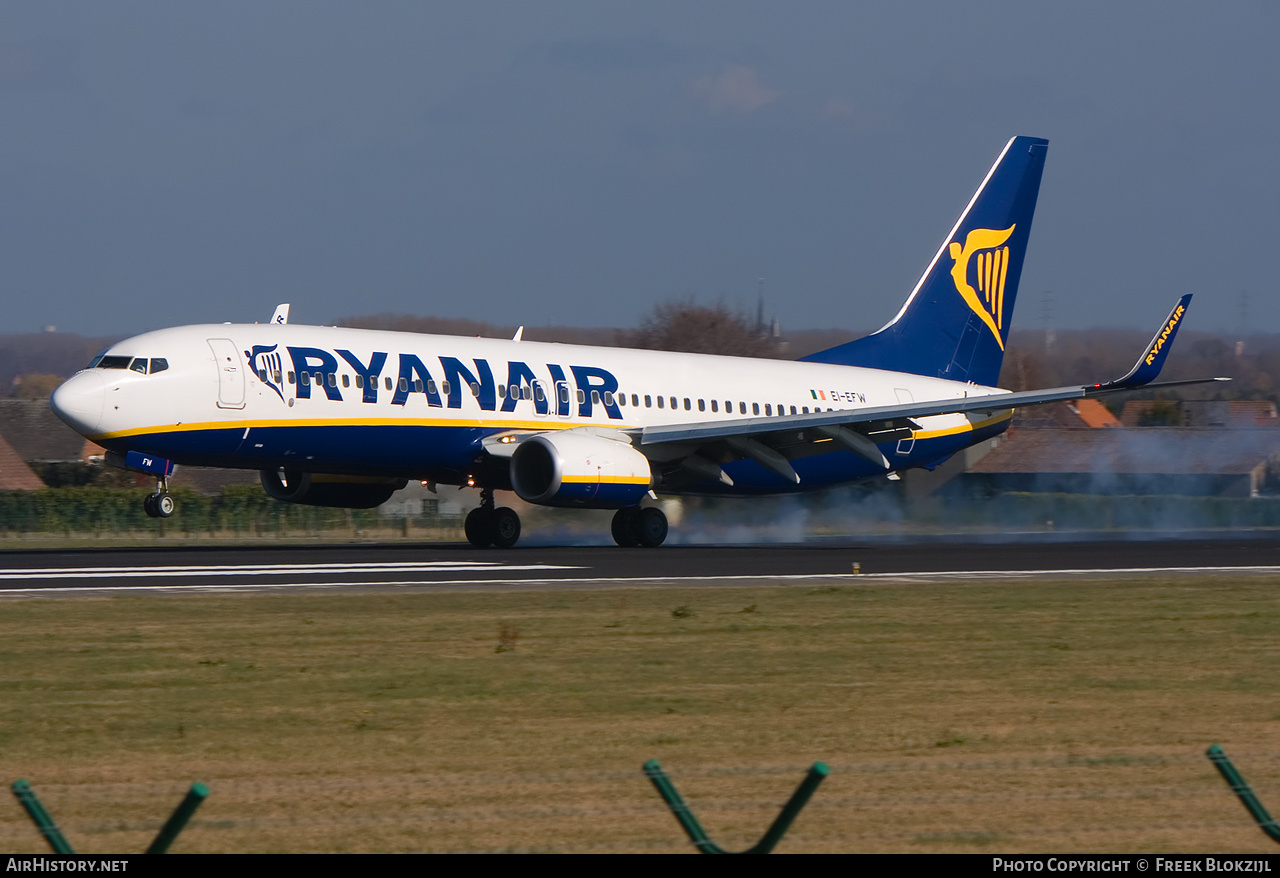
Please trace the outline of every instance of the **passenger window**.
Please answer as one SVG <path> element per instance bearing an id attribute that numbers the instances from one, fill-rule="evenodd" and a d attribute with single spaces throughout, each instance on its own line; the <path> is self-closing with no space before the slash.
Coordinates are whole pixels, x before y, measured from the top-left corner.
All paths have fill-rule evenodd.
<path id="1" fill-rule="evenodd" d="M 760 407 L 759 403 L 753 403 L 752 405 L 753 415 L 760 415 Z"/>
<path id="2" fill-rule="evenodd" d="M 797 414 L 797 410 L 795 406 L 793 405 L 794 406 L 790 406 L 790 413 L 791 415 L 795 415 Z"/>
<path id="3" fill-rule="evenodd" d="M 292 386 L 295 382 L 295 373 L 292 371 L 288 371 L 288 383 Z"/>
<path id="4" fill-rule="evenodd" d="M 168 369 L 167 359 L 163 358 L 152 358 L 150 362 L 150 372 L 154 374 Z M 279 383 L 279 377 L 277 373 L 277 383 Z"/>
<path id="5" fill-rule="evenodd" d="M 631 403 L 633 407 L 639 407 L 639 396 L 633 393 L 631 396 Z"/>
<path id="6" fill-rule="evenodd" d="M 399 389 L 402 393 L 408 391 L 408 383 L 407 378 L 402 376 L 399 380 Z"/>
<path id="7" fill-rule="evenodd" d="M 525 385 L 521 387 L 520 396 L 523 399 L 528 400 L 532 398 L 532 391 L 530 386 Z"/>
<path id="8" fill-rule="evenodd" d="M 449 381 L 446 380 L 441 382 L 441 392 L 446 396 L 450 395 L 451 387 Z"/>
<path id="9" fill-rule="evenodd" d="M 499 385 L 497 389 L 499 399 L 506 399 L 506 385 Z"/>
<path id="10" fill-rule="evenodd" d="M 618 406 L 625 407 L 627 403 L 627 394 L 619 392 L 616 398 Z"/>
<path id="11" fill-rule="evenodd" d="M 129 369 L 144 375 L 147 374 L 147 358 L 136 358 L 129 364 Z"/>
<path id="12" fill-rule="evenodd" d="M 310 386 L 310 373 L 302 372 L 300 375 L 300 382 L 301 386 Z"/>
<path id="13" fill-rule="evenodd" d="M 646 408 L 651 408 L 652 404 L 651 395 L 645 395 L 644 399 Z"/>
<path id="14" fill-rule="evenodd" d="M 414 392 L 419 393 L 425 392 L 424 391 L 423 383 L 421 378 L 414 378 L 413 384 Z"/>
<path id="15" fill-rule="evenodd" d="M 427 388 L 429 393 L 433 395 L 436 393 L 436 386 L 434 381 L 429 379 L 427 382 Z"/>
<path id="16" fill-rule="evenodd" d="M 718 412 L 718 400 L 713 399 L 711 402 L 711 410 L 713 413 Z"/>
<path id="17" fill-rule="evenodd" d="M 698 401 L 698 410 L 703 413 L 706 409 L 705 402 L 701 397 Z"/>
<path id="18" fill-rule="evenodd" d="M 581 388 L 576 391 L 577 402 L 581 405 L 585 403 L 586 399 L 585 393 Z"/>
<path id="19" fill-rule="evenodd" d="M 560 384 L 560 393 L 559 393 L 561 402 L 567 404 L 570 402 L 570 394 L 568 384 Z"/>
<path id="20" fill-rule="evenodd" d="M 657 406 L 660 410 L 664 408 L 664 398 L 658 395 L 657 400 Z"/>
<path id="21" fill-rule="evenodd" d="M 314 376 L 314 381 L 317 386 L 323 386 L 324 382 L 324 373 L 317 371 Z"/>
<path id="22" fill-rule="evenodd" d="M 480 391 L 480 387 L 478 383 L 473 382 L 469 385 L 472 396 L 478 398 Z"/>
<path id="23" fill-rule="evenodd" d="M 772 416 L 772 408 L 771 404 L 765 404 L 765 416 Z"/>
<path id="24" fill-rule="evenodd" d="M 808 414 L 810 409 L 806 406 L 805 405 L 802 409 L 802 410 L 804 414 Z"/>
<path id="25" fill-rule="evenodd" d="M 356 374 L 355 381 L 357 389 L 363 389 L 364 385 L 364 376 L 361 374 Z"/>
<path id="26" fill-rule="evenodd" d="M 350 387 L 350 376 L 346 374 L 343 374 L 342 379 L 342 385 L 345 389 Z"/>
<path id="27" fill-rule="evenodd" d="M 746 415 L 746 402 L 739 402 L 739 408 L 740 414 Z"/>
<path id="28" fill-rule="evenodd" d="M 388 391 L 392 390 L 393 386 L 392 380 L 388 375 L 384 379 L 385 389 Z"/>
<path id="29" fill-rule="evenodd" d="M 268 379 L 266 369 L 260 369 L 258 373 L 258 377 L 263 383 L 267 383 Z"/>
<path id="30" fill-rule="evenodd" d="M 689 398 L 684 398 L 683 403 L 684 401 L 684 409 L 687 411 L 691 410 L 691 402 Z"/>
<path id="31" fill-rule="evenodd" d="M 335 387 L 337 383 L 336 377 L 336 373 L 328 373 L 327 382 L 329 387 Z"/>
<path id="32" fill-rule="evenodd" d="M 593 405 L 599 405 L 601 401 L 600 394 L 598 390 L 591 390 L 591 396 Z"/>
<path id="33" fill-rule="evenodd" d="M 606 406 L 612 407 L 614 404 L 614 398 L 612 392 L 608 391 L 605 391 L 604 396 L 604 402 Z"/>
<path id="34" fill-rule="evenodd" d="M 670 397 L 669 401 L 671 409 L 674 410 L 678 408 L 678 401 L 676 397 Z"/>

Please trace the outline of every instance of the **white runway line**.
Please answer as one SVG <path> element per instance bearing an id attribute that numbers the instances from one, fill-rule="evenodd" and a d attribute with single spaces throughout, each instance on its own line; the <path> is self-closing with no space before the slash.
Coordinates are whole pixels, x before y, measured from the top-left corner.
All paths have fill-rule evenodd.
<path id="1" fill-rule="evenodd" d="M 65 585 L 34 588 L 17 588 L 0 590 L 0 596 L 25 593 L 153 591 L 157 592 L 364 588 L 371 587 L 420 587 L 493 585 L 517 587 L 556 585 L 588 586 L 593 585 L 626 585 L 773 581 L 796 582 L 807 580 L 839 581 L 843 584 L 899 582 L 918 583 L 963 579 L 1017 579 L 1071 577 L 1121 577 L 1131 574 L 1247 573 L 1280 575 L 1280 566 L 1244 566 L 1240 567 L 1190 567 L 996 571 L 956 571 L 865 574 L 771 574 L 703 576 L 543 578 L 501 579 L 393 580 L 344 583 L 318 582 L 174 585 L 102 586 Z M 556 568 L 549 565 L 468 568 L 456 566 L 452 569 L 523 570 L 546 569 L 585 569 L 581 568 Z"/>
<path id="2" fill-rule="evenodd" d="M 301 572 L 338 574 L 358 572 L 387 573 L 401 572 L 495 570 L 553 570 L 582 568 L 559 565 L 506 565 L 496 562 L 449 562 L 404 562 L 308 564 L 286 565 L 186 566 L 158 567 L 154 566 L 8 569 L 0 569 L 0 582 L 5 580 L 126 577 L 132 578 L 253 575 L 288 575 Z"/>

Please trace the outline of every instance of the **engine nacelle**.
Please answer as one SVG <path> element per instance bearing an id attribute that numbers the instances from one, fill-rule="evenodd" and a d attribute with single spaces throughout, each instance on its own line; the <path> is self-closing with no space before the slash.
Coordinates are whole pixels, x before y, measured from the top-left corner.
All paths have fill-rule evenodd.
<path id="1" fill-rule="evenodd" d="M 292 470 L 263 469 L 260 474 L 263 487 L 267 494 L 277 500 L 306 505 L 351 508 L 373 508 L 389 500 L 393 493 L 406 485 L 406 480 L 380 479 L 306 473 Z"/>
<path id="2" fill-rule="evenodd" d="M 564 432 L 555 434 L 541 434 L 522 441 L 513 453 L 510 466 L 511 483 L 516 493 L 524 500 L 541 505 L 612 509 L 634 506 L 650 490 L 652 477 L 648 459 L 626 442 L 583 433 Z"/>

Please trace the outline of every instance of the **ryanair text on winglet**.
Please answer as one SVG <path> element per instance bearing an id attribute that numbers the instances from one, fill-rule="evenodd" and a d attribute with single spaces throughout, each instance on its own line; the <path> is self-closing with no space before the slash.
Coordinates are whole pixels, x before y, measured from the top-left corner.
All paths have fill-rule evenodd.
<path id="1" fill-rule="evenodd" d="M 1183 306 L 1179 305 L 1171 316 L 1168 322 L 1163 330 L 1156 339 L 1149 353 L 1145 358 L 1145 363 L 1150 366 L 1153 361 L 1180 320 L 1185 311 Z"/>

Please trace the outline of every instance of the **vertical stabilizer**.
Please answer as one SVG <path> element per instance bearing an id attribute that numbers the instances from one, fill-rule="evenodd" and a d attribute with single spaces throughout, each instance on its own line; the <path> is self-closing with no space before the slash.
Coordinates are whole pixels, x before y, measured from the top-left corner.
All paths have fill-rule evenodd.
<path id="1" fill-rule="evenodd" d="M 894 320 L 875 333 L 802 359 L 806 361 L 870 367 L 990 385 L 998 381 L 1047 149 L 1047 140 L 1018 135 L 1007 144 Z"/>

